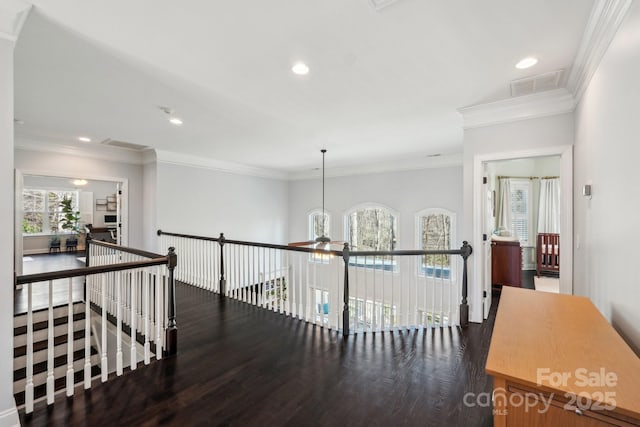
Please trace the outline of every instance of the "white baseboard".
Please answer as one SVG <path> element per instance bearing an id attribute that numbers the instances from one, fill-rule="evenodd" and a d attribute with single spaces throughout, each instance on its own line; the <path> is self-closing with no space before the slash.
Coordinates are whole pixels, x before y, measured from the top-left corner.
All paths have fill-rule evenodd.
<path id="1" fill-rule="evenodd" d="M 12 407 L 1 412 L 0 413 L 0 427 L 9 427 L 20 426 L 20 424 L 18 412 L 14 401 Z"/>
<path id="2" fill-rule="evenodd" d="M 48 249 L 33 249 L 29 250 L 23 250 L 23 255 L 45 254 L 49 254 Z"/>

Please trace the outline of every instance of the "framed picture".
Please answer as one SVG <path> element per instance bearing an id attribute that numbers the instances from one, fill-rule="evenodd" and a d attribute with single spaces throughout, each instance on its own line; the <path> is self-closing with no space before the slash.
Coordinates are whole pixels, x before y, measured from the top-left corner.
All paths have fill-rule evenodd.
<path id="1" fill-rule="evenodd" d="M 108 203 L 106 199 L 96 199 L 95 203 L 96 211 L 106 211 L 107 209 L 107 203 Z"/>
<path id="2" fill-rule="evenodd" d="M 106 209 L 108 211 L 116 211 L 117 209 L 117 205 L 115 201 L 111 202 L 107 202 Z"/>

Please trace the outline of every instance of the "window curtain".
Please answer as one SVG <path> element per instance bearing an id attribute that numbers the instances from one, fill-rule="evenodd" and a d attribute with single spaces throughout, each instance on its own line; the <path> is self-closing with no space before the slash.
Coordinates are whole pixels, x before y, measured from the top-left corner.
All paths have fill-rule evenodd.
<path id="1" fill-rule="evenodd" d="M 495 226 L 496 230 L 501 228 L 510 231 L 512 222 L 511 217 L 511 180 L 507 178 L 502 178 L 498 180 L 498 188 L 496 204 L 496 221 Z"/>
<path id="2" fill-rule="evenodd" d="M 560 233 L 560 178 L 553 178 L 551 179 L 540 179 L 540 186 L 539 211 L 538 216 L 538 233 Z"/>

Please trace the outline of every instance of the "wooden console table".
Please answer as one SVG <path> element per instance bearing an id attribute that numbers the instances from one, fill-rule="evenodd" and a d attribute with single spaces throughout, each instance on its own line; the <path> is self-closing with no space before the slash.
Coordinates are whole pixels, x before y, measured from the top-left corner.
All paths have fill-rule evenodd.
<path id="1" fill-rule="evenodd" d="M 494 426 L 640 426 L 640 360 L 588 298 L 507 287 L 502 292 L 485 370 L 494 378 Z"/>

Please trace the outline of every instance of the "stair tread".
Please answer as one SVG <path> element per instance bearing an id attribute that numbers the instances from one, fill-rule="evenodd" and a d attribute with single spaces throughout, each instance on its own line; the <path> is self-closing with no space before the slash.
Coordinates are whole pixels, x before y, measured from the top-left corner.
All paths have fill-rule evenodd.
<path id="1" fill-rule="evenodd" d="M 46 396 L 46 383 L 34 387 L 34 399 L 38 399 L 42 397 Z M 66 376 L 58 378 L 54 380 L 54 390 L 58 391 L 66 388 Z M 25 392 L 23 391 L 14 394 L 17 406 L 23 405 L 25 402 Z M 74 372 L 74 385 L 84 381 L 84 370 Z M 91 377 L 94 378 L 102 373 L 99 365 L 92 365 L 91 370 Z"/>
<path id="2" fill-rule="evenodd" d="M 49 328 L 48 327 L 48 320 L 44 320 L 46 321 L 38 322 L 33 324 L 33 332 Z M 65 313 L 65 315 L 60 317 L 54 318 L 54 327 L 56 326 L 63 325 L 68 323 L 68 317 Z M 14 337 L 16 336 L 23 335 L 27 333 L 27 326 L 14 327 Z M 85 312 L 80 312 L 78 313 L 74 313 L 73 318 L 73 322 L 85 319 Z"/>
<path id="3" fill-rule="evenodd" d="M 44 350 L 48 348 L 48 339 L 47 339 L 36 342 L 34 342 L 33 347 L 33 353 Z M 68 335 L 66 334 L 54 337 L 54 346 L 68 343 Z M 27 346 L 23 345 L 14 348 L 14 358 L 26 355 Z M 74 331 L 74 340 L 85 339 L 85 329 Z"/>
<path id="4" fill-rule="evenodd" d="M 33 376 L 43 372 L 46 372 L 48 367 L 48 361 L 43 361 L 33 365 Z M 14 382 L 21 380 L 26 378 L 26 367 L 14 370 Z M 54 368 L 66 365 L 67 361 L 67 354 L 54 358 Z M 73 362 L 84 359 L 85 352 L 83 348 L 73 353 Z M 92 346 L 90 350 L 91 355 L 95 355 L 98 354 L 97 350 Z"/>

